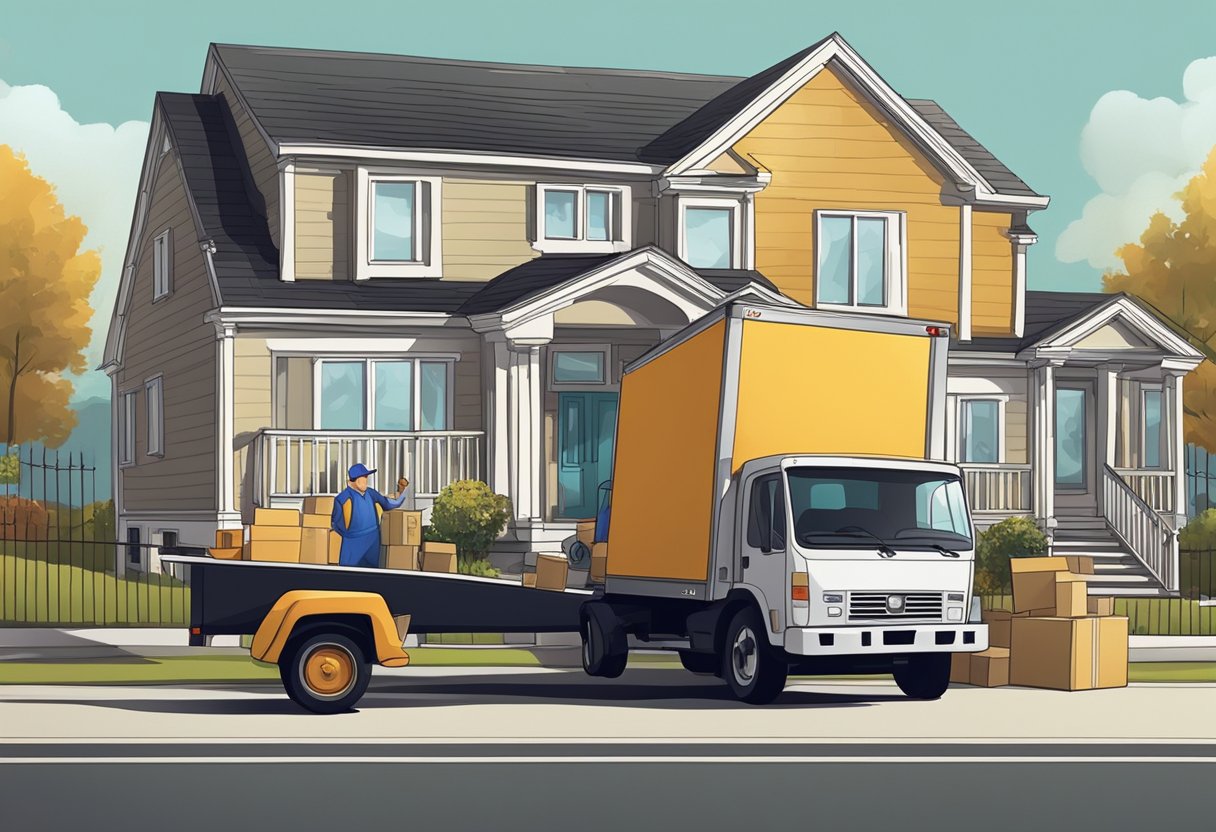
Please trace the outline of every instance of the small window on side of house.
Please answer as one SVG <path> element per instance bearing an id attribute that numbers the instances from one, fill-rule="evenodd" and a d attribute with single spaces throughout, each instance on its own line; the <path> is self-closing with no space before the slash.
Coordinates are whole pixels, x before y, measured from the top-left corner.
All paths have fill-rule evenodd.
<path id="1" fill-rule="evenodd" d="M 159 300 L 172 292 L 172 282 L 171 229 L 167 229 L 153 239 L 153 266 L 154 300 Z"/>
<path id="2" fill-rule="evenodd" d="M 576 350 L 555 350 L 552 357 L 551 379 L 554 384 L 579 384 L 600 385 L 606 383 L 605 370 L 605 355 L 603 351 Z"/>
<path id="3" fill-rule="evenodd" d="M 1162 414 L 1163 394 L 1160 389 L 1144 389 L 1143 394 L 1143 467 L 1148 468 L 1162 468 Z"/>
<path id="4" fill-rule="evenodd" d="M 119 421 L 118 442 L 119 440 L 118 457 L 120 465 L 131 465 L 135 463 L 135 454 L 136 424 L 135 420 L 136 404 L 136 394 L 134 390 L 120 395 L 118 417 Z"/>
<path id="5" fill-rule="evenodd" d="M 147 381 L 145 385 L 147 444 L 147 454 L 151 456 L 163 456 L 164 452 L 163 384 L 163 377 L 158 376 Z"/>

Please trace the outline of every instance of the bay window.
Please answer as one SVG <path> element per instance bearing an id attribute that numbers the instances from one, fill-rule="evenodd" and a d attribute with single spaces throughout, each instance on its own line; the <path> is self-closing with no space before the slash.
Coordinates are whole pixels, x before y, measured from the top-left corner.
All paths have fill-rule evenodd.
<path id="1" fill-rule="evenodd" d="M 315 423 L 320 430 L 436 431 L 450 430 L 452 397 L 451 393 L 452 359 L 353 359 L 335 358 L 317 360 L 315 373 L 317 394 L 314 406 Z"/>
<path id="2" fill-rule="evenodd" d="M 903 274 L 903 214 L 899 212 L 853 212 L 819 211 L 816 215 L 815 241 L 816 255 L 815 288 L 816 306 L 827 308 L 864 309 L 870 311 L 886 311 L 904 314 L 906 310 Z"/>

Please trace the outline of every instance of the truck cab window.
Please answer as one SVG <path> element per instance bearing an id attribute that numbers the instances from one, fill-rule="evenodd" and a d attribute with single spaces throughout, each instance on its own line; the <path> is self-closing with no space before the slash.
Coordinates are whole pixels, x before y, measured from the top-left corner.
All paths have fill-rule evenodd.
<path id="1" fill-rule="evenodd" d="M 785 520 L 786 514 L 784 492 L 781 475 L 768 475 L 758 479 L 753 483 L 750 504 L 750 512 L 747 541 L 749 546 L 766 551 L 779 551 L 785 549 Z"/>

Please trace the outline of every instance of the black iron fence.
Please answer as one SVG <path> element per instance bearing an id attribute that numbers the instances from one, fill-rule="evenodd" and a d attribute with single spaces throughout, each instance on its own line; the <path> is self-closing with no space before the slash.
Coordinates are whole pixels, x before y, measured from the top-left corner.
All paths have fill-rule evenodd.
<path id="1" fill-rule="evenodd" d="M 1193 517 L 1216 505 L 1216 455 L 1211 454 L 1205 449 L 1188 443 L 1185 448 L 1185 470 L 1188 517 Z"/>
<path id="2" fill-rule="evenodd" d="M 81 454 L 66 454 L 66 461 L 57 452 L 31 448 L 6 456 L 0 500 L 0 626 L 186 626 L 189 610 L 189 587 L 178 577 L 155 568 L 153 555 L 157 547 L 155 543 L 118 541 L 113 501 L 96 501 L 97 468 L 86 464 Z M 43 499 L 33 499 L 25 494 L 39 494 Z"/>

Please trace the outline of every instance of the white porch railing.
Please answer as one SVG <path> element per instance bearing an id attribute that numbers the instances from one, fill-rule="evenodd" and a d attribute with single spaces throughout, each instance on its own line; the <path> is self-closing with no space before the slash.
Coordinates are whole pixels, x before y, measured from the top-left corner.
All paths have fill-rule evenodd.
<path id="1" fill-rule="evenodd" d="M 403 433 L 371 431 L 262 430 L 257 440 L 256 481 L 259 485 L 258 504 L 266 506 L 274 499 L 292 499 L 314 494 L 336 494 L 346 486 L 348 467 L 360 462 L 378 471 L 378 490 L 391 494 L 398 476 L 408 477 L 415 498 L 434 498 L 448 483 L 463 479 L 482 479 L 482 433 L 452 431 Z"/>
<path id="2" fill-rule="evenodd" d="M 1116 468 L 1115 472 L 1141 499 L 1157 512 L 1170 513 L 1174 512 L 1174 493 L 1175 473 L 1169 470 Z"/>
<path id="3" fill-rule="evenodd" d="M 1178 590 L 1177 561 L 1177 545 L 1175 533 L 1162 517 L 1124 481 L 1117 471 L 1109 466 L 1103 466 L 1102 499 L 1103 513 L 1109 526 L 1122 540 L 1167 591 L 1173 592 Z"/>
<path id="4" fill-rule="evenodd" d="M 967 496 L 972 512 L 1006 512 L 1015 513 L 1031 511 L 1031 466 L 1027 464 L 978 464 L 959 464 L 964 474 Z"/>

